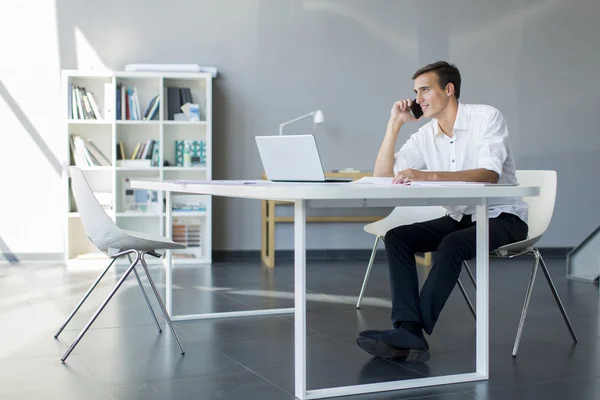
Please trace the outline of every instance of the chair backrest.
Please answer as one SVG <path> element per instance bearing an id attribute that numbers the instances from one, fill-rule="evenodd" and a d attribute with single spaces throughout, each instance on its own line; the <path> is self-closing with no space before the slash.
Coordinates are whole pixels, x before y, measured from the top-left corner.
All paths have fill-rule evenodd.
<path id="1" fill-rule="evenodd" d="M 520 184 L 526 186 L 540 186 L 540 195 L 532 197 L 524 197 L 523 199 L 529 206 L 528 222 L 529 230 L 529 238 L 535 238 L 541 236 L 547 229 L 550 223 L 553 213 L 555 204 L 557 188 L 557 175 L 556 171 L 550 170 L 516 170 L 516 177 Z"/>
<path id="2" fill-rule="evenodd" d="M 69 167 L 69 171 L 71 179 L 71 187 L 78 209 L 85 233 L 96 246 L 102 251 L 107 251 L 109 244 L 122 235 L 122 231 L 112 220 L 106 213 L 96 198 L 87 182 L 83 173 L 79 167 Z"/>

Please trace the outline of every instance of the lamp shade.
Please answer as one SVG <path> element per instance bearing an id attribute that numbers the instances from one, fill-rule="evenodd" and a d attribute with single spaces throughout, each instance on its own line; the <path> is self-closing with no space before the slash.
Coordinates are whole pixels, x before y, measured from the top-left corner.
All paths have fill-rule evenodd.
<path id="1" fill-rule="evenodd" d="M 324 116 L 321 110 L 316 110 L 316 111 L 313 118 L 313 123 L 316 124 L 323 123 L 324 121 Z"/>

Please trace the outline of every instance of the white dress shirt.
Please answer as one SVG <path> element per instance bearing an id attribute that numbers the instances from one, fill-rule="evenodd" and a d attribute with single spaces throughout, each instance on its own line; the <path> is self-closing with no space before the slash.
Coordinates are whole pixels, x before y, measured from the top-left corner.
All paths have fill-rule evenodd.
<path id="1" fill-rule="evenodd" d="M 407 168 L 432 171 L 458 171 L 482 168 L 496 172 L 499 176 L 499 183 L 516 183 L 515 166 L 510 145 L 506 121 L 500 112 L 493 107 L 485 105 L 473 105 L 459 103 L 457 115 L 453 129 L 453 137 L 449 138 L 439 128 L 437 119 L 433 119 L 415 132 L 395 155 L 394 174 Z M 528 215 L 528 207 L 521 197 L 489 198 L 489 218 L 495 218 L 503 212 L 517 215 L 526 223 Z M 447 214 L 459 222 L 463 215 L 471 215 L 475 221 L 475 206 L 447 206 Z"/>

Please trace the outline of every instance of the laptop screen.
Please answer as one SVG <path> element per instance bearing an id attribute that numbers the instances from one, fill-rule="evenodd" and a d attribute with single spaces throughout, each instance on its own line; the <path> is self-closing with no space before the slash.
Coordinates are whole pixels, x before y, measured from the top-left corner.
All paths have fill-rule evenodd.
<path id="1" fill-rule="evenodd" d="M 268 179 L 274 181 L 324 181 L 325 178 L 315 139 L 313 135 L 293 135 L 291 136 L 256 136 L 256 141 L 259 153 L 265 173 Z"/>

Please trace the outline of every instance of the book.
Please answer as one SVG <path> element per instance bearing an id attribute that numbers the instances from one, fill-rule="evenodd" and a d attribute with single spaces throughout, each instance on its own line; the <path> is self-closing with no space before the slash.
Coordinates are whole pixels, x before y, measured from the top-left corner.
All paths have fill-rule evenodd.
<path id="1" fill-rule="evenodd" d="M 93 113 L 95 117 L 95 119 L 101 120 L 103 119 L 99 108 L 92 93 L 86 91 L 86 95 L 89 101 Z"/>
<path id="2" fill-rule="evenodd" d="M 151 120 L 152 118 L 153 117 L 149 117 L 152 112 L 155 105 L 159 100 L 159 95 L 156 95 L 156 96 L 152 98 L 147 107 L 144 113 L 143 120 Z"/>
<path id="3" fill-rule="evenodd" d="M 154 104 L 148 115 L 147 120 L 151 120 L 158 116 L 158 112 L 160 104 L 160 99 L 157 99 Z"/>
<path id="4" fill-rule="evenodd" d="M 122 160 L 126 159 L 124 144 L 121 140 L 117 145 L 117 158 L 118 160 Z"/>
<path id="5" fill-rule="evenodd" d="M 68 110 L 68 119 L 73 119 L 73 86 L 70 82 L 68 85 L 68 94 L 67 92 L 68 100 L 68 104 L 67 102 Z"/>
<path id="6" fill-rule="evenodd" d="M 182 104 L 180 94 L 179 88 L 175 87 L 167 87 L 167 104 L 168 120 L 175 120 L 174 114 L 179 113 L 180 108 Z"/>
<path id="7" fill-rule="evenodd" d="M 93 143 L 90 139 L 87 139 L 86 144 L 86 146 L 94 158 L 99 161 L 101 165 L 106 166 L 111 166 L 111 163 Z"/>
<path id="8" fill-rule="evenodd" d="M 122 90 L 122 86 L 119 82 L 117 85 L 116 92 L 116 109 L 115 114 L 116 112 L 116 120 L 122 120 L 122 95 L 121 97 Z"/>
<path id="9" fill-rule="evenodd" d="M 90 103 L 87 92 L 84 87 L 80 87 L 79 89 L 80 91 L 82 100 L 85 119 L 96 119 L 96 117 Z"/>
<path id="10" fill-rule="evenodd" d="M 141 144 L 142 143 L 137 143 L 137 144 L 134 150 L 130 159 L 133 160 L 135 160 L 138 152 L 140 150 Z"/>

